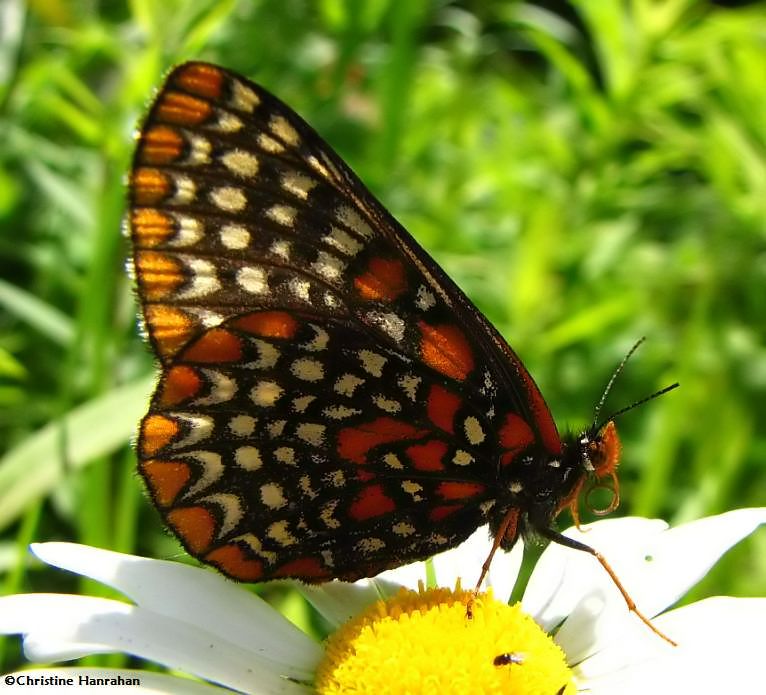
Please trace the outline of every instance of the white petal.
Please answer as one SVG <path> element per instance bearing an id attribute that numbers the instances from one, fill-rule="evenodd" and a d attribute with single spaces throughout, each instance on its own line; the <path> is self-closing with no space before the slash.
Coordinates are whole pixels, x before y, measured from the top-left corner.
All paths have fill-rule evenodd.
<path id="1" fill-rule="evenodd" d="M 565 533 L 598 549 L 607 559 L 641 611 L 651 618 L 684 595 L 710 568 L 725 551 L 766 521 L 766 509 L 743 509 L 691 522 L 669 530 L 663 522 L 632 518 L 602 521 L 590 526 L 590 531 L 581 533 L 571 528 Z M 558 573 L 562 585 L 558 597 L 547 606 L 539 604 L 539 594 L 533 593 L 528 607 L 525 600 L 525 608 L 531 611 L 535 600 L 544 626 L 549 629 L 562 620 L 568 604 L 570 615 L 557 635 L 557 641 L 571 659 L 577 661 L 600 648 L 601 643 L 610 643 L 621 630 L 636 631 L 641 625 L 637 618 L 629 615 L 624 601 L 606 573 L 591 556 L 553 545 L 544 552 L 561 558 L 563 553 L 568 553 L 564 574 Z"/>
<path id="2" fill-rule="evenodd" d="M 420 582 L 426 583 L 427 579 L 427 572 L 426 563 L 421 560 L 389 570 L 384 571 L 377 575 L 374 579 L 383 581 L 405 587 L 411 590 L 416 591 Z M 371 580 L 360 580 L 360 582 L 367 582 Z"/>
<path id="3" fill-rule="evenodd" d="M 763 626 L 766 622 L 766 599 L 742 599 L 716 597 L 668 612 L 656 619 L 657 625 L 679 641 L 678 648 L 666 647 L 660 640 L 613 640 L 612 645 L 579 665 L 575 671 L 579 685 L 593 695 L 644 695 L 648 693 L 693 693 L 697 695 L 719 695 L 723 693 L 756 693 L 763 684 Z"/>
<path id="4" fill-rule="evenodd" d="M 311 674 L 302 669 L 289 669 L 262 656 L 250 648 L 226 640 L 205 630 L 153 612 L 117 601 L 93 597 L 49 594 L 27 594 L 0 597 L 0 633 L 24 633 L 24 651 L 31 661 L 49 661 L 71 659 L 94 653 L 123 652 L 156 662 L 238 690 L 267 695 L 279 693 L 303 694 L 310 691 L 286 678 L 311 679 Z"/>
<path id="5" fill-rule="evenodd" d="M 611 596 L 612 582 L 593 556 L 551 542 L 541 556 L 532 573 L 522 601 L 523 609 L 531 614 L 545 630 L 550 630 L 557 626 L 589 597 L 605 601 L 604 594 Z M 599 521 L 583 527 L 584 533 L 571 528 L 562 533 L 601 550 L 631 592 L 633 588 L 623 570 L 627 571 L 621 560 L 626 551 L 635 554 L 635 549 L 641 547 L 647 538 L 654 538 L 669 526 L 663 521 L 630 517 Z M 618 593 L 616 600 L 623 601 Z"/>
<path id="6" fill-rule="evenodd" d="M 332 626 L 336 628 L 364 610 L 376 601 L 394 596 L 401 589 L 399 585 L 376 578 L 361 580 L 353 584 L 339 581 L 327 583 L 323 585 L 307 585 L 296 582 L 294 588 L 301 593 Z"/>
<path id="7" fill-rule="evenodd" d="M 124 692 L 123 688 L 147 695 L 224 695 L 231 690 L 170 675 L 141 670 L 104 668 L 47 668 L 43 669 L 29 669 L 6 675 L 13 677 L 17 688 L 24 693 L 34 693 L 40 695 L 50 695 L 56 687 L 61 687 L 61 693 L 70 689 L 74 692 L 84 690 L 91 692 Z M 79 685 L 79 676 L 86 676 L 90 678 L 110 678 L 139 679 L 140 686 L 123 686 L 113 685 L 105 686 Z M 30 685 L 30 678 L 55 677 L 62 679 L 73 679 L 73 685 L 54 686 L 50 685 Z M 103 690 L 96 690 L 97 686 Z M 23 679 L 20 684 L 19 679 Z"/>
<path id="8" fill-rule="evenodd" d="M 480 575 L 482 566 L 487 559 L 492 546 L 492 539 L 487 526 L 483 526 L 476 531 L 464 542 L 456 548 L 434 556 L 433 561 L 437 581 L 440 586 L 453 587 L 459 577 L 464 589 L 473 589 Z M 516 581 L 523 556 L 523 543 L 520 538 L 511 551 L 507 553 L 499 549 L 494 556 L 488 573 L 482 588 L 492 587 L 495 598 L 503 603 L 508 601 Z"/>
<path id="9" fill-rule="evenodd" d="M 214 572 L 177 563 L 134 556 L 71 543 L 33 543 L 32 550 L 44 562 L 91 578 L 117 589 L 141 607 L 188 624 L 190 629 L 201 628 L 228 641 L 241 645 L 266 658 L 310 673 L 322 655 L 321 647 L 260 598 Z"/>
<path id="10" fill-rule="evenodd" d="M 456 547 L 438 554 L 431 559 L 437 586 L 454 588 L 459 578 L 464 589 L 472 589 L 479 577 L 483 564 L 486 560 L 493 545 L 487 525 L 478 529 L 465 541 Z M 520 539 L 509 554 L 499 550 L 495 555 L 482 588 L 492 587 L 495 596 L 499 601 L 506 602 L 509 598 L 517 578 L 523 555 L 523 543 Z M 377 578 L 386 579 L 416 591 L 419 580 L 425 583 L 427 578 L 425 564 L 420 561 L 378 574 Z"/>

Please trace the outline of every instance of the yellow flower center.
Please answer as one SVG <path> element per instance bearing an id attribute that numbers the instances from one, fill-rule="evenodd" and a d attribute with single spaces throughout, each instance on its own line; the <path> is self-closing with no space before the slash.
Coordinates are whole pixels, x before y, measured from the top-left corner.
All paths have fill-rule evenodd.
<path id="1" fill-rule="evenodd" d="M 476 596 L 471 591 L 440 589 L 424 590 L 422 585 L 419 592 L 402 589 L 398 595 L 387 602 L 379 601 L 344 625 L 327 640 L 325 656 L 317 671 L 315 686 L 320 695 L 363 693 L 388 694 L 439 693 L 510 693 L 514 695 L 575 695 L 576 687 L 562 651 L 518 604 L 511 606 L 496 601 L 490 592 Z"/>

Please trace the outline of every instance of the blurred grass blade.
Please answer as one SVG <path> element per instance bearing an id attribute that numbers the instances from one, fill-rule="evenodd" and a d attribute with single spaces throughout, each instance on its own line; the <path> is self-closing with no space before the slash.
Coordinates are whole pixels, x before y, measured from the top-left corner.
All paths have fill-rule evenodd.
<path id="1" fill-rule="evenodd" d="M 31 326 L 51 340 L 62 346 L 67 346 L 72 340 L 74 333 L 72 321 L 64 314 L 46 302 L 12 284 L 0 279 L 0 305 L 9 313 Z"/>
<path id="2" fill-rule="evenodd" d="M 123 386 L 77 407 L 62 419 L 50 423 L 23 441 L 0 460 L 0 529 L 9 524 L 35 499 L 48 493 L 59 479 L 65 469 L 61 459 L 62 427 L 65 428 L 67 442 L 66 465 L 70 470 L 81 468 L 96 457 L 110 454 L 126 443 L 136 430 L 137 422 L 144 412 L 155 380 L 153 376 Z"/>

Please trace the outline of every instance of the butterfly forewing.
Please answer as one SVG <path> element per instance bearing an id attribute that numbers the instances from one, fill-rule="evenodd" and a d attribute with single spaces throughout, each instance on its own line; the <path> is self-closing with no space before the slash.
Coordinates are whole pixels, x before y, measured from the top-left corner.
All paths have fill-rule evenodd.
<path id="1" fill-rule="evenodd" d="M 139 437 L 140 468 L 156 504 L 190 553 L 237 578 L 251 580 L 293 575 L 311 580 L 365 576 L 456 544 L 484 522 L 495 503 L 500 473 L 532 446 L 556 455 L 562 446 L 550 414 L 533 381 L 509 347 L 461 292 L 308 125 L 269 93 L 243 78 L 215 66 L 191 62 L 172 71 L 158 95 L 140 132 L 130 183 L 130 224 L 138 289 L 147 333 L 164 371 Z"/>

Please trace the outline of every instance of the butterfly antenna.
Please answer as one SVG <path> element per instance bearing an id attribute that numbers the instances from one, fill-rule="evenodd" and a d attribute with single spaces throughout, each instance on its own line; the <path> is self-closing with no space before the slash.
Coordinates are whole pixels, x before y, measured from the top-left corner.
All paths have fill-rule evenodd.
<path id="1" fill-rule="evenodd" d="M 616 368 L 608 382 L 601 398 L 595 410 L 592 428 L 599 431 L 603 426 L 617 417 L 634 408 L 677 388 L 680 384 L 676 382 L 655 392 L 628 405 L 611 414 L 599 422 L 600 413 L 613 384 L 624 368 L 627 362 L 637 349 L 647 338 L 642 336 L 631 348 Z"/>
<path id="2" fill-rule="evenodd" d="M 601 425 L 596 427 L 602 409 L 613 385 L 617 378 L 623 370 L 627 362 L 642 343 L 647 339 L 644 335 L 634 344 L 619 364 L 612 374 L 604 390 L 600 400 L 595 409 L 593 421 L 592 425 L 594 429 L 600 429 Z M 620 414 L 639 404 L 635 403 L 619 412 Z M 616 414 L 611 417 L 606 419 L 605 423 L 612 419 Z M 654 394 L 643 401 L 648 400 L 658 394 Z"/>

